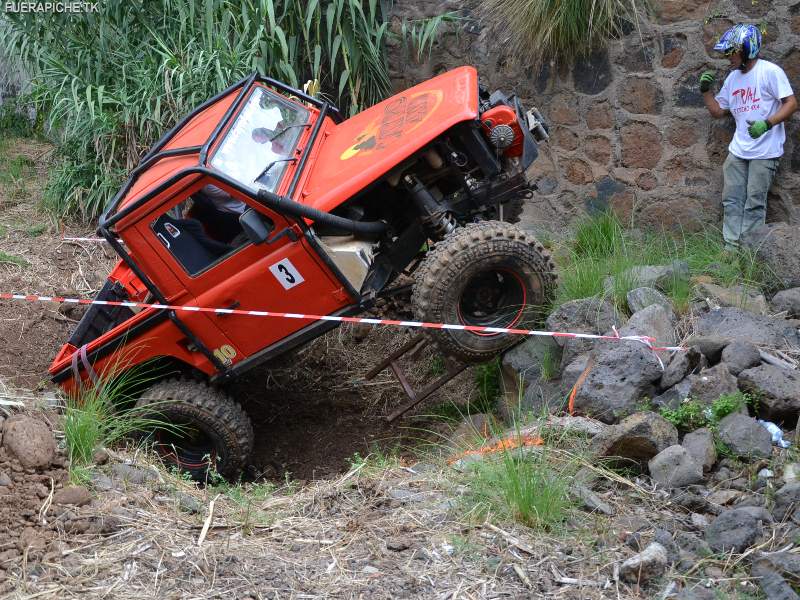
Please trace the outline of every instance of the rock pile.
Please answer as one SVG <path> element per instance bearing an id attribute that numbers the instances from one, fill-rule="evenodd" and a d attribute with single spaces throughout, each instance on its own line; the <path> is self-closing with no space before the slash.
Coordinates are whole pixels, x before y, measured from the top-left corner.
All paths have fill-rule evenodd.
<path id="1" fill-rule="evenodd" d="M 621 580 L 639 582 L 656 579 L 671 567 L 679 572 L 693 569 L 701 557 L 713 553 L 746 553 L 753 573 L 767 598 L 799 598 L 789 587 L 796 575 L 795 554 L 776 560 L 774 554 L 763 554 L 756 547 L 771 538 L 795 543 L 800 533 L 800 466 L 774 444 L 785 438 L 796 445 L 794 430 L 800 413 L 800 370 L 795 359 L 800 353 L 800 286 L 793 266 L 800 265 L 800 234 L 785 226 L 766 228 L 755 236 L 759 256 L 785 277 L 777 279 L 784 288 L 768 300 L 761 291 L 744 285 L 727 288 L 705 281 L 697 281 L 688 314 L 679 319 L 665 293 L 664 277 L 689 279 L 689 272 L 679 264 L 633 268 L 628 275 L 640 286 L 627 294 L 629 318 L 607 301 L 591 298 L 574 300 L 556 309 L 546 322 L 550 330 L 612 334 L 615 326 L 621 335 L 643 335 L 655 338 L 659 346 L 675 345 L 679 340 L 687 350 L 666 356 L 634 342 L 527 341 L 511 351 L 504 361 L 505 377 L 523 382 L 517 392 L 525 410 L 564 409 L 545 398 L 547 390 L 560 399 L 573 393 L 575 414 L 595 418 L 609 425 L 593 438 L 590 448 L 597 458 L 636 471 L 670 499 L 674 509 L 687 515 L 676 520 L 676 528 L 645 545 L 638 536 L 630 545 L 637 553 L 618 567 Z M 536 365 L 545 347 L 559 349 L 559 370 L 543 385 Z M 593 496 L 591 480 L 582 482 L 580 498 Z M 521 378 L 516 375 L 526 371 L 535 375 Z"/>

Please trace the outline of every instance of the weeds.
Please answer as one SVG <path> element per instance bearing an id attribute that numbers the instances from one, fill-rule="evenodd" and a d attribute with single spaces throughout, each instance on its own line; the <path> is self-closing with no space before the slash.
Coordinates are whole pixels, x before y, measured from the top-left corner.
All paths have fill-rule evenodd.
<path id="1" fill-rule="evenodd" d="M 556 378 L 560 372 L 560 356 L 550 348 L 546 348 L 542 355 L 540 363 L 540 379 L 543 381 L 549 381 Z"/>
<path id="2" fill-rule="evenodd" d="M 566 245 L 565 252 L 556 253 L 560 268 L 559 288 L 556 301 L 557 305 L 576 299 L 591 297 L 607 297 L 624 313 L 628 310 L 626 296 L 629 291 L 641 285 L 630 269 L 635 266 L 668 264 L 677 259 L 686 261 L 692 275 L 705 275 L 723 286 L 743 283 L 756 287 L 772 287 L 776 278 L 757 261 L 753 252 L 742 248 L 732 255 L 725 250 L 723 239 L 718 231 L 710 229 L 699 233 L 685 234 L 677 238 L 655 234 L 634 237 L 621 226 L 613 214 L 606 212 L 585 219 L 578 224 L 573 241 Z M 693 296 L 690 282 L 681 277 L 662 285 L 664 293 L 669 297 L 678 313 L 687 311 Z"/>
<path id="3" fill-rule="evenodd" d="M 113 446 L 137 432 L 159 428 L 170 431 L 179 431 L 181 427 L 159 420 L 143 416 L 143 411 L 134 406 L 125 406 L 131 403 L 130 389 L 146 384 L 149 380 L 143 369 L 134 367 L 117 374 L 109 372 L 96 384 L 68 397 L 64 422 L 64 430 L 67 452 L 71 467 L 91 464 L 95 450 L 104 446 Z"/>
<path id="4" fill-rule="evenodd" d="M 533 64 L 542 64 L 547 61 L 553 61 L 559 65 L 567 65 L 605 44 L 607 40 L 619 38 L 625 26 L 638 23 L 641 14 L 649 9 L 650 3 L 646 0 L 566 0 L 551 1 L 530 0 L 482 0 L 481 10 L 486 19 L 495 24 L 497 30 L 497 39 L 506 39 L 510 55 L 523 56 Z"/>
<path id="5" fill-rule="evenodd" d="M 30 120 L 26 116 L 20 102 L 12 99 L 4 99 L 0 107 L 0 133 L 2 133 L 4 138 L 15 137 L 32 137 L 35 133 L 35 129 Z"/>
<path id="6" fill-rule="evenodd" d="M 0 250 L 0 264 L 10 264 L 18 266 L 23 268 L 28 266 L 29 264 L 24 258 L 4 252 L 5 251 Z"/>
<path id="7" fill-rule="evenodd" d="M 624 232 L 622 226 L 612 212 L 605 211 L 593 217 L 587 217 L 580 221 L 575 230 L 573 245 L 573 252 L 576 257 L 587 257 L 596 258 L 614 256 L 620 254 L 624 246 Z"/>
<path id="8" fill-rule="evenodd" d="M 499 456 L 488 456 L 473 465 L 467 476 L 468 490 L 464 498 L 472 515 L 485 519 L 491 514 L 506 520 L 514 520 L 535 529 L 550 530 L 567 519 L 572 504 L 568 496 L 569 476 L 562 465 L 550 460 L 546 447 L 536 447 L 532 453 L 528 448 L 502 451 Z"/>
<path id="9" fill-rule="evenodd" d="M 659 414 L 672 423 L 679 429 L 685 431 L 691 431 L 703 427 L 715 428 L 719 421 L 730 414 L 738 411 L 747 406 L 752 404 L 752 400 L 748 394 L 739 391 L 732 393 L 724 394 L 710 404 L 704 404 L 694 399 L 688 399 L 680 404 L 676 409 L 662 408 Z"/>
<path id="10" fill-rule="evenodd" d="M 478 365 L 475 370 L 475 381 L 478 392 L 478 399 L 476 406 L 479 412 L 490 413 L 494 411 L 499 397 L 501 393 L 501 373 L 500 356 L 489 362 Z"/>

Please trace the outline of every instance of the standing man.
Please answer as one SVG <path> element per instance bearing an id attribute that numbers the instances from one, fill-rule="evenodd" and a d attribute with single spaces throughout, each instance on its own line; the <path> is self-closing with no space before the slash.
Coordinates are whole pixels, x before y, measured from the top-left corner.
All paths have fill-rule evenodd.
<path id="1" fill-rule="evenodd" d="M 729 153 L 723 167 L 724 184 L 723 193 L 723 235 L 727 248 L 737 247 L 741 236 L 765 222 L 768 192 L 783 152 L 785 129 L 783 123 L 796 111 L 797 103 L 786 75 L 778 65 L 758 58 L 762 40 L 760 30 L 755 25 L 738 24 L 724 33 L 713 48 L 729 59 L 732 70 L 727 76 L 719 93 L 715 97 L 712 89 L 716 72 L 706 71 L 700 77 L 700 90 L 707 108 L 712 117 L 719 118 L 732 114 L 736 123 L 736 130 L 728 149 Z"/>

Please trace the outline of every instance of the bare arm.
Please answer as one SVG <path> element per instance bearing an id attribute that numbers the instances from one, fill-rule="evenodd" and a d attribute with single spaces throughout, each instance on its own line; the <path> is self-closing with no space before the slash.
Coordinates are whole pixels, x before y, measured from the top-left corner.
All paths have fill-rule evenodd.
<path id="1" fill-rule="evenodd" d="M 702 94 L 705 105 L 709 112 L 713 118 L 721 118 L 729 114 L 729 110 L 721 108 L 715 97 L 713 92 L 710 90 Z M 775 116 L 777 116 L 777 112 Z"/>
<path id="2" fill-rule="evenodd" d="M 782 105 L 780 109 L 773 115 L 768 118 L 767 121 L 770 126 L 774 126 L 788 119 L 796 111 L 798 106 L 797 101 L 794 95 L 792 95 L 781 99 Z"/>

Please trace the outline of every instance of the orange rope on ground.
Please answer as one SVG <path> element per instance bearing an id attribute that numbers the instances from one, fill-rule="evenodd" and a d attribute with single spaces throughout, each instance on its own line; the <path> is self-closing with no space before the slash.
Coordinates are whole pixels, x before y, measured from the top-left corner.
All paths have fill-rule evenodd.
<path id="1" fill-rule="evenodd" d="M 544 445 L 544 440 L 538 436 L 511 436 L 500 440 L 491 445 L 485 446 L 475 450 L 469 450 L 451 457 L 446 461 L 451 464 L 464 457 L 472 455 L 484 455 L 521 447 L 527 447 Z"/>

